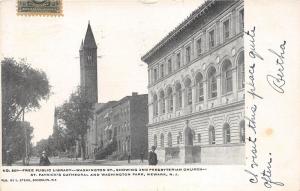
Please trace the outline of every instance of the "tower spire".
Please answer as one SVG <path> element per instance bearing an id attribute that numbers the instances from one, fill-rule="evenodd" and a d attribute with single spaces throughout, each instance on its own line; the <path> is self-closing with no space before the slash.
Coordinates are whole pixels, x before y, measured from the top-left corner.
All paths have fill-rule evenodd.
<path id="1" fill-rule="evenodd" d="M 79 51 L 82 51 L 83 49 L 83 41 L 82 39 L 81 44 Z"/>
<path id="2" fill-rule="evenodd" d="M 86 33 L 83 44 L 84 49 L 85 48 L 89 48 L 94 49 L 92 48 L 97 48 L 97 47 L 93 33 L 91 27 L 90 22 L 88 22 L 88 25 Z"/>
<path id="3" fill-rule="evenodd" d="M 81 43 L 80 52 L 79 50 L 80 60 L 80 86 L 85 89 L 84 90 L 84 95 L 87 100 L 91 103 L 97 103 L 98 101 L 97 72 L 97 47 L 90 23 L 88 23 L 88 25 L 84 40 Z"/>

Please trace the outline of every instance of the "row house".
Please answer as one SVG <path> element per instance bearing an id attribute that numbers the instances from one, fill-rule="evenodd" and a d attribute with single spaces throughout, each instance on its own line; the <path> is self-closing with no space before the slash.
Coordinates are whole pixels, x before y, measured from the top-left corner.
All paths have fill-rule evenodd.
<path id="1" fill-rule="evenodd" d="M 147 106 L 148 94 L 139 94 L 135 92 L 130 96 L 127 96 L 118 101 L 111 101 L 107 103 L 95 104 L 94 116 L 92 120 L 89 121 L 90 127 L 87 131 L 86 151 L 89 158 L 94 158 L 96 153 L 106 148 L 110 144 L 114 142 L 116 146 L 115 150 L 111 150 L 111 154 L 116 154 L 120 156 L 126 156 L 130 155 L 132 159 L 139 158 L 141 153 L 147 154 L 148 149 L 146 124 L 148 123 L 148 111 Z"/>

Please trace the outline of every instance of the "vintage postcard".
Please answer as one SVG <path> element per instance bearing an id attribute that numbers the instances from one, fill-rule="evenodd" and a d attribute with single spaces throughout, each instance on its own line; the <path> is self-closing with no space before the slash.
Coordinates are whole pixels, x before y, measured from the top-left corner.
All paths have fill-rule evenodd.
<path id="1" fill-rule="evenodd" d="M 144 190 L 196 190 L 229 190 L 300 190 L 300 141 L 299 115 L 300 107 L 300 67 L 298 59 L 300 43 L 300 0 L 281 1 L 253 0 L 149 0 L 99 1 L 67 0 L 1 0 L 0 5 L 1 114 L 1 190 Z"/>

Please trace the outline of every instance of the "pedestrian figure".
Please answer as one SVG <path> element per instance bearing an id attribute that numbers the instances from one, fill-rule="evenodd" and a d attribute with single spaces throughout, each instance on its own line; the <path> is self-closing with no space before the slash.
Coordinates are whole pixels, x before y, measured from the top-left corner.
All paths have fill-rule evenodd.
<path id="1" fill-rule="evenodd" d="M 157 158 L 157 154 L 155 152 L 156 148 L 157 147 L 153 146 L 150 148 L 152 149 L 149 153 L 149 160 L 148 158 L 149 165 L 157 165 L 158 161 Z"/>
<path id="2" fill-rule="evenodd" d="M 131 157 L 129 153 L 128 156 L 128 163 L 130 163 Z"/>
<path id="3" fill-rule="evenodd" d="M 46 154 L 46 151 L 43 151 L 42 154 L 41 158 L 40 156 L 40 161 L 39 165 L 42 166 L 49 166 L 51 164 Z"/>
<path id="4" fill-rule="evenodd" d="M 13 161 L 12 156 L 12 154 L 10 150 L 7 150 L 6 155 L 6 164 L 9 166 L 11 166 Z"/>
<path id="5" fill-rule="evenodd" d="M 140 153 L 141 163 L 143 163 L 144 157 L 144 152 L 142 152 Z"/>

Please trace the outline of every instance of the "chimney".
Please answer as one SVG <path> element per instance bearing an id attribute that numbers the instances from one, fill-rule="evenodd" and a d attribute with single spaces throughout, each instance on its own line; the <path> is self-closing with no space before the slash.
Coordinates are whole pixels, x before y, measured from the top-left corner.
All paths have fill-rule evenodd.
<path id="1" fill-rule="evenodd" d="M 137 96 L 139 94 L 136 92 L 132 92 L 132 96 Z"/>

